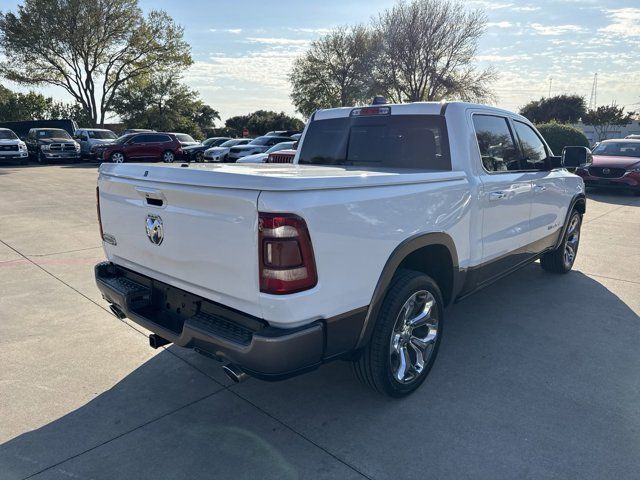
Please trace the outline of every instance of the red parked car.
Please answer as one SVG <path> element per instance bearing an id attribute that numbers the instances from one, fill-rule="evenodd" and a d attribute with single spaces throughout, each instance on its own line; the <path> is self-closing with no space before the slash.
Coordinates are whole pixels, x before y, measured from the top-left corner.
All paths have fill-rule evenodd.
<path id="1" fill-rule="evenodd" d="M 631 190 L 640 196 L 640 139 L 617 139 L 601 141 L 593 150 L 593 164 L 586 169 L 578 169 L 576 173 L 582 177 L 586 186 L 611 187 Z"/>
<path id="2" fill-rule="evenodd" d="M 101 159 L 105 161 L 116 163 L 121 163 L 131 161 L 139 161 L 143 160 L 162 161 L 169 163 L 183 159 L 183 152 L 181 143 L 174 134 L 166 133 L 147 132 L 145 133 L 136 133 L 123 136 L 117 139 L 114 143 L 106 145 L 102 152 Z"/>

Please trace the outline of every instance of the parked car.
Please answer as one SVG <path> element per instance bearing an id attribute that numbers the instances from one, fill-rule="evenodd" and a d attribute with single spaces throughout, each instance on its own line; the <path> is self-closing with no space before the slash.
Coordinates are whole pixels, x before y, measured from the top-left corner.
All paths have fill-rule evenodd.
<path id="1" fill-rule="evenodd" d="M 263 136 L 273 136 L 286 137 L 290 138 L 294 135 L 299 134 L 303 133 L 302 132 L 298 130 L 282 130 L 278 131 L 272 131 L 268 132 Z"/>
<path id="2" fill-rule="evenodd" d="M 81 128 L 83 129 L 77 129 L 74 135 L 74 139 L 80 144 L 80 152 L 82 157 L 92 157 L 92 147 L 99 145 L 104 145 L 112 143 L 119 137 L 112 131 L 107 129 Z"/>
<path id="3" fill-rule="evenodd" d="M 119 138 L 113 143 L 105 146 L 101 153 L 103 161 L 115 163 L 122 163 L 132 161 L 148 160 L 169 163 L 182 159 L 183 155 L 182 146 L 180 142 L 173 133 L 136 133 L 123 136 Z"/>
<path id="4" fill-rule="evenodd" d="M 204 153 L 207 149 L 212 148 L 218 146 L 227 141 L 232 139 L 228 137 L 212 137 L 203 141 L 202 143 L 187 147 L 183 147 L 184 154 L 186 159 L 193 161 L 201 162 L 204 161 Z"/>
<path id="5" fill-rule="evenodd" d="M 251 169 L 245 165 L 176 169 L 156 164 L 143 169 L 127 165 L 102 164 L 98 181 L 98 213 L 107 262 L 96 265 L 97 286 L 117 317 L 126 317 L 152 331 L 149 340 L 153 348 L 172 343 L 228 362 L 223 369 L 236 382 L 250 375 L 269 380 L 288 378 L 339 358 L 353 360 L 357 377 L 376 390 L 395 397 L 406 396 L 421 385 L 434 363 L 442 339 L 445 306 L 540 258 L 542 269 L 559 274 L 570 272 L 577 254 L 586 203 L 583 180 L 566 169 L 587 166 L 590 152 L 584 147 L 565 147 L 564 157 L 554 157 L 542 137 L 526 118 L 498 108 L 459 102 L 446 103 L 420 103 L 352 108 L 346 116 L 344 108 L 318 111 L 310 120 L 295 164 Z M 202 242 L 227 248 L 184 248 Z M 522 280 L 515 288 L 531 294 L 531 285 Z M 171 176 L 171 184 L 158 182 Z"/>
<path id="6" fill-rule="evenodd" d="M 25 142 L 19 139 L 17 135 L 12 130 L 5 128 L 0 128 L 0 161 L 5 160 L 19 160 L 20 164 L 24 165 L 28 164 L 29 156 Z"/>
<path id="7" fill-rule="evenodd" d="M 197 141 L 191 136 L 187 134 L 181 133 L 172 133 L 181 144 L 183 148 L 197 146 L 201 145 L 201 143 Z"/>
<path id="8" fill-rule="evenodd" d="M 80 159 L 80 144 L 74 140 L 66 130 L 55 128 L 33 128 L 27 133 L 26 144 L 30 158 L 35 160 L 42 165 L 52 160 L 66 160 L 74 162 L 74 163 Z"/>
<path id="9" fill-rule="evenodd" d="M 219 146 L 208 149 L 205 151 L 203 157 L 204 161 L 213 162 L 225 162 L 229 153 L 230 149 L 235 146 L 245 145 L 249 143 L 252 139 L 244 138 L 238 139 L 231 139 L 219 145 Z"/>
<path id="10" fill-rule="evenodd" d="M 274 136 L 263 136 L 252 140 L 246 144 L 232 147 L 229 151 L 226 161 L 229 162 L 235 162 L 240 158 L 258 153 L 263 153 L 273 146 L 279 143 L 292 141 L 290 137 Z"/>
<path id="11" fill-rule="evenodd" d="M 587 168 L 577 170 L 577 174 L 582 177 L 587 187 L 603 187 L 629 190 L 640 196 L 640 139 L 628 139 L 606 140 L 599 143 L 593 151 L 593 164 Z"/>
<path id="12" fill-rule="evenodd" d="M 293 148 L 296 142 L 292 141 L 287 142 L 282 142 L 275 145 L 270 148 L 265 152 L 246 156 L 241 158 L 237 160 L 237 163 L 266 163 L 267 159 L 270 154 L 284 150 L 288 150 Z"/>
<path id="13" fill-rule="evenodd" d="M 69 135 L 73 136 L 78 127 L 75 121 L 70 119 L 52 119 L 50 120 L 38 120 L 18 121 L 0 122 L 0 128 L 7 128 L 13 131 L 20 139 L 25 140 L 27 137 L 30 130 L 36 128 L 52 128 L 65 130 Z"/>
<path id="14" fill-rule="evenodd" d="M 268 159 L 267 157 L 266 163 L 294 163 L 294 159 L 296 154 L 296 150 L 290 149 L 292 150 L 284 150 L 276 152 L 269 154 Z"/>
<path id="15" fill-rule="evenodd" d="M 122 136 L 131 134 L 136 133 L 155 132 L 155 130 L 145 129 L 127 129 L 123 132 Z"/>

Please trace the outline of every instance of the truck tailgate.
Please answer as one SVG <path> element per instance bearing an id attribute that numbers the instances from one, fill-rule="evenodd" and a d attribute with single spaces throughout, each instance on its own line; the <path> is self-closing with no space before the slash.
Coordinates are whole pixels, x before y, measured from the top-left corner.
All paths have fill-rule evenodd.
<path id="1" fill-rule="evenodd" d="M 104 242 L 106 256 L 113 262 L 182 289 L 258 317 L 262 316 L 258 300 L 257 202 L 259 190 L 254 190 L 180 184 L 153 181 L 154 175 L 147 175 L 154 167 L 139 169 L 140 165 L 126 165 L 119 168 L 132 167 L 126 175 L 111 175 L 107 169 L 101 169 L 98 182 L 102 223 L 105 238 L 113 237 L 114 243 Z M 162 241 L 157 234 L 153 240 L 147 232 L 147 221 L 153 226 L 162 225 Z"/>

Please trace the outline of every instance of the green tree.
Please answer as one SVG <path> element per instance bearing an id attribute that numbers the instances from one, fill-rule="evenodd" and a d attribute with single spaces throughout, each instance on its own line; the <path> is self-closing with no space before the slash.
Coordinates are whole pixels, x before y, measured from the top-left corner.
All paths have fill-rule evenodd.
<path id="1" fill-rule="evenodd" d="M 607 138 L 607 133 L 615 126 L 622 126 L 631 123 L 633 116 L 635 112 L 624 112 L 624 107 L 619 107 L 615 104 L 596 107 L 598 108 L 590 110 L 585 114 L 582 120 L 585 125 L 593 125 L 599 140 L 603 140 Z"/>
<path id="2" fill-rule="evenodd" d="M 586 106 L 584 97 L 577 95 L 559 95 L 542 99 L 538 100 L 532 100 L 520 109 L 520 114 L 524 116 L 534 123 L 546 123 L 555 121 L 561 123 L 577 123 L 586 113 Z"/>
<path id="3" fill-rule="evenodd" d="M 161 131 L 188 133 L 197 138 L 203 138 L 205 130 L 212 128 L 215 120 L 220 118 L 218 112 L 201 101 L 197 93 L 180 82 L 180 76 L 174 72 L 169 71 L 136 77 L 127 82 L 115 98 L 113 104 L 113 111 L 118 114 L 128 128 L 148 128 Z"/>
<path id="4" fill-rule="evenodd" d="M 295 60 L 290 79 L 292 87 L 291 98 L 298 111 L 306 117 L 310 116 L 317 109 L 363 104 L 372 98 L 373 79 L 371 73 L 371 67 L 375 64 L 378 51 L 376 37 L 373 31 L 363 26 L 357 26 L 349 28 L 338 28 L 313 43 L 308 51 Z"/>
<path id="5" fill-rule="evenodd" d="M 565 146 L 582 146 L 589 147 L 589 141 L 582 131 L 569 125 L 556 122 L 551 122 L 549 123 L 539 124 L 535 126 L 544 138 L 554 154 L 560 156 Z"/>
<path id="6" fill-rule="evenodd" d="M 0 86 L 0 121 L 38 120 L 43 119 L 69 118 L 75 120 L 78 124 L 83 126 L 89 124 L 90 120 L 80 105 L 55 101 L 50 97 L 46 97 L 42 94 L 31 91 L 27 93 L 17 93 L 12 91 L 4 86 Z"/>
<path id="7" fill-rule="evenodd" d="M 233 136 L 241 136 L 244 128 L 248 129 L 251 136 L 258 136 L 274 130 L 302 130 L 304 127 L 304 122 L 297 118 L 286 115 L 284 112 L 277 112 L 271 111 L 259 110 L 249 114 L 231 117 L 226 120 L 225 125 L 226 131 Z"/>
<path id="8" fill-rule="evenodd" d="M 152 11 L 145 17 L 138 5 L 138 0 L 24 0 L 15 13 L 9 12 L 0 13 L 0 51 L 5 55 L 0 65 L 0 73 L 10 80 L 23 84 L 32 85 L 51 84 L 66 90 L 91 120 L 91 124 L 103 124 L 107 113 L 111 111 L 115 96 L 125 83 L 150 72 L 170 68 L 184 68 L 192 63 L 189 45 L 183 40 L 183 30 L 164 11 Z"/>

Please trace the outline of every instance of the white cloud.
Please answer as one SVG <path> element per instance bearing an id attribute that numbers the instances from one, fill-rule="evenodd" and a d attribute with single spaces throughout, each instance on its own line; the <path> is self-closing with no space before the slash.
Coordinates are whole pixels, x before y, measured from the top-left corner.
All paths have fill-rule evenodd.
<path id="1" fill-rule="evenodd" d="M 485 25 L 490 28 L 492 27 L 499 28 L 510 28 L 514 26 L 514 24 L 508 21 L 501 21 L 497 22 L 489 22 Z"/>
<path id="2" fill-rule="evenodd" d="M 524 54 L 508 55 L 502 55 L 491 54 L 487 55 L 480 55 L 475 58 L 479 61 L 496 62 L 504 62 L 508 63 L 523 60 L 528 60 L 532 58 L 528 55 Z"/>
<path id="3" fill-rule="evenodd" d="M 541 10 L 541 7 L 527 5 L 525 6 L 519 6 L 511 8 L 511 10 L 515 11 L 524 12 L 530 12 L 537 11 Z"/>
<path id="4" fill-rule="evenodd" d="M 571 33 L 579 33 L 584 31 L 583 27 L 576 25 L 569 24 L 561 25 L 543 25 L 538 23 L 534 23 L 529 25 L 531 29 L 540 35 L 547 36 L 563 35 Z"/>
<path id="5" fill-rule="evenodd" d="M 501 9 L 508 8 L 514 5 L 513 3 L 507 3 L 495 2 L 487 0 L 473 0 L 466 2 L 468 6 L 469 5 L 476 8 L 482 8 L 488 10 L 496 10 Z"/>
<path id="6" fill-rule="evenodd" d="M 320 35 L 324 35 L 329 33 L 333 30 L 330 28 L 289 28 L 290 31 L 298 32 L 303 33 L 308 33 Z"/>
<path id="7" fill-rule="evenodd" d="M 223 29 L 221 30 L 212 28 L 208 30 L 213 33 L 220 32 L 222 32 L 234 34 L 239 34 L 243 31 L 241 28 L 225 29 Z"/>
<path id="8" fill-rule="evenodd" d="M 640 8 L 622 8 L 620 9 L 614 9 L 606 10 L 607 15 L 612 19 L 612 23 L 603 28 L 598 31 L 607 34 L 621 35 L 627 37 L 635 37 L 640 36 Z"/>
<path id="9" fill-rule="evenodd" d="M 248 37 L 246 40 L 250 43 L 255 43 L 267 45 L 284 46 L 307 46 L 310 42 L 309 40 L 301 39 L 282 38 L 260 37 Z"/>

